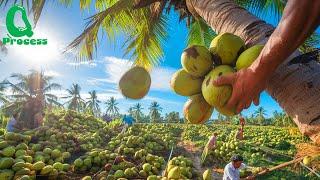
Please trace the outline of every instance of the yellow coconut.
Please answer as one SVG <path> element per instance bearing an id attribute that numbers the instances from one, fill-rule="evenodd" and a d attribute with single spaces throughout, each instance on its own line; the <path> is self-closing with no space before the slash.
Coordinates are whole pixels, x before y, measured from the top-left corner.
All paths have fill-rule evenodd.
<path id="1" fill-rule="evenodd" d="M 198 77 L 202 77 L 204 76 L 212 69 L 213 63 L 212 55 L 206 47 L 198 45 L 193 45 L 184 50 L 181 56 L 181 63 L 183 67 L 187 72 L 193 76 Z"/>
<path id="2" fill-rule="evenodd" d="M 189 122 L 193 124 L 200 124 L 206 122 L 211 116 L 214 108 L 207 103 L 203 97 L 202 94 L 196 94 L 198 95 L 191 96 L 189 100 L 185 103 L 184 108 L 184 116 L 188 121 Z"/>
<path id="3" fill-rule="evenodd" d="M 183 69 L 180 69 L 180 70 L 173 74 L 172 79 L 171 77 L 170 85 L 171 87 L 174 91 L 176 93 L 183 96 L 191 96 L 195 94 L 197 94 L 201 92 L 201 87 L 203 79 L 204 78 L 198 78 L 193 76 L 188 73 Z"/>
<path id="4" fill-rule="evenodd" d="M 259 55 L 264 46 L 262 45 L 256 45 L 249 48 L 242 53 L 241 54 L 238 58 L 236 64 L 236 69 L 239 70 L 244 68 L 248 68 L 255 60 Z"/>
<path id="5" fill-rule="evenodd" d="M 145 69 L 143 67 L 135 66 L 127 71 L 121 78 L 119 82 L 119 88 L 121 92 L 125 97 L 133 99 L 140 99 L 144 97 L 148 92 L 150 88 L 151 82 L 151 78 L 149 72 Z"/>
<path id="6" fill-rule="evenodd" d="M 223 33 L 214 38 L 211 43 L 209 51 L 214 55 L 214 60 L 219 63 L 225 65 L 234 65 L 240 53 L 244 50 L 245 44 L 243 40 L 239 37 L 230 33 Z"/>

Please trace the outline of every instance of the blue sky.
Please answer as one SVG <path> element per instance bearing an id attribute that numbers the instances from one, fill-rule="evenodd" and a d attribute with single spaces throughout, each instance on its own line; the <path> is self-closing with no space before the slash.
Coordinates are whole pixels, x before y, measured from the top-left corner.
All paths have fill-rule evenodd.
<path id="1" fill-rule="evenodd" d="M 47 38 L 49 43 L 47 47 L 31 47 L 27 48 L 23 47 L 10 46 L 8 56 L 0 55 L 1 60 L 0 65 L 0 80 L 7 78 L 14 72 L 26 73 L 31 69 L 39 69 L 44 70 L 47 74 L 55 77 L 54 81 L 62 85 L 64 89 L 71 87 L 72 83 L 78 83 L 82 88 L 82 97 L 87 99 L 89 90 L 97 90 L 99 94 L 98 98 L 104 102 L 112 96 L 116 98 L 119 103 L 121 113 L 126 113 L 129 107 L 139 102 L 142 105 L 146 114 L 149 106 L 152 101 L 157 101 L 163 109 L 163 113 L 174 111 L 178 111 L 182 116 L 182 109 L 187 98 L 177 95 L 170 90 L 169 81 L 172 74 L 176 71 L 181 68 L 180 59 L 181 53 L 186 46 L 187 29 L 184 22 L 179 23 L 178 18 L 174 12 L 169 15 L 168 30 L 169 37 L 163 44 L 164 56 L 161 60 L 159 66 L 153 69 L 151 74 L 152 80 L 151 90 L 147 96 L 141 100 L 127 100 L 117 91 L 117 83 L 121 75 L 130 67 L 131 62 L 127 57 L 123 57 L 123 53 L 121 46 L 125 39 L 123 35 L 118 36 L 116 44 L 111 44 L 107 42 L 106 38 L 100 40 L 100 45 L 94 61 L 90 63 L 86 62 L 79 64 L 75 63 L 72 53 L 65 55 L 60 54 L 65 46 L 81 33 L 85 25 L 84 19 L 95 13 L 93 10 L 87 11 L 80 11 L 78 3 L 66 8 L 56 4 L 52 4 L 46 6 L 36 28 L 34 37 Z M 260 105 L 264 107 L 269 115 L 275 110 L 280 111 L 282 110 L 279 106 L 266 92 L 261 94 Z M 7 9 L 0 9 L 0 38 L 4 37 L 7 33 L 4 20 Z M 249 109 L 244 111 L 243 114 L 248 115 L 252 114 L 258 107 L 252 105 Z M 63 89 L 52 92 L 62 97 L 66 93 Z M 267 16 L 262 17 L 267 17 L 267 21 L 273 24 L 278 23 Z M 215 112 L 212 117 L 216 117 L 217 113 Z M 103 110 L 105 106 L 101 103 Z"/>

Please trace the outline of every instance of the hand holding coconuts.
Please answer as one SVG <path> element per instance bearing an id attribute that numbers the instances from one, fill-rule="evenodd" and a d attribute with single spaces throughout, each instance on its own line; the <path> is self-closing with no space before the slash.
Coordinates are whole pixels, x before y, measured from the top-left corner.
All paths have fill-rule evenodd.
<path id="1" fill-rule="evenodd" d="M 171 87 L 177 94 L 191 97 L 184 106 L 184 117 L 191 123 L 196 124 L 205 122 L 210 118 L 214 108 L 222 114 L 229 116 L 237 114 L 245 107 L 250 107 L 251 102 L 246 106 L 238 108 L 236 104 L 230 104 L 234 94 L 242 91 L 231 87 L 228 80 L 235 77 L 242 72 L 250 70 L 245 68 L 248 68 L 259 55 L 263 47 L 262 45 L 258 45 L 251 47 L 244 51 L 245 47 L 244 41 L 239 37 L 229 33 L 225 33 L 219 35 L 212 40 L 209 50 L 205 46 L 193 45 L 184 50 L 181 57 L 182 68 L 174 74 L 170 82 Z M 254 93 L 254 95 L 260 95 L 258 93 Z M 249 82 L 241 82 L 245 84 Z M 237 69 L 239 72 L 235 73 Z"/>

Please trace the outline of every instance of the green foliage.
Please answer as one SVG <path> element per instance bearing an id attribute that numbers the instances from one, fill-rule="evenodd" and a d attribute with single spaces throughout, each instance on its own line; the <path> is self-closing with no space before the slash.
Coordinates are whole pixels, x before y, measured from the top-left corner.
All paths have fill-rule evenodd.
<path id="1" fill-rule="evenodd" d="M 81 88 L 79 85 L 80 84 L 73 84 L 71 88 L 69 89 L 67 89 L 68 95 L 66 97 L 62 97 L 68 99 L 68 101 L 66 102 L 68 109 L 75 110 L 78 112 L 81 112 L 85 110 L 85 101 L 82 99 L 80 94 Z"/>
<path id="2" fill-rule="evenodd" d="M 108 126 L 111 128 L 115 128 L 121 126 L 123 123 L 124 122 L 120 119 L 114 119 L 108 123 Z"/>
<path id="3" fill-rule="evenodd" d="M 117 103 L 115 98 L 114 97 L 110 97 L 105 104 L 106 106 L 106 114 L 112 118 L 117 118 L 115 117 L 119 116 L 119 109 L 117 105 L 119 104 Z"/>

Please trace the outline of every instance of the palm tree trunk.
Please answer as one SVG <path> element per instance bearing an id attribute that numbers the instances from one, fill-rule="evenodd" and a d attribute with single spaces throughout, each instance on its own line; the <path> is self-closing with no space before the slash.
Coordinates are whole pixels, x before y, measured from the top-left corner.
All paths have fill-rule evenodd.
<path id="1" fill-rule="evenodd" d="M 293 58 L 301 54 L 296 50 L 272 75 L 267 87 L 267 91 L 293 119 L 303 134 L 307 135 L 315 142 L 320 144 L 320 64 L 315 61 L 316 57 L 312 60 L 304 60 L 294 63 L 288 63 Z M 227 32 L 235 34 L 239 36 L 245 41 L 248 46 L 255 44 L 265 43 L 275 28 L 251 14 L 246 10 L 240 7 L 230 0 L 187 0 L 188 9 L 193 15 L 202 17 L 213 30 L 218 33 L 223 33 Z"/>

